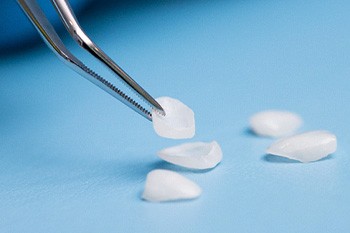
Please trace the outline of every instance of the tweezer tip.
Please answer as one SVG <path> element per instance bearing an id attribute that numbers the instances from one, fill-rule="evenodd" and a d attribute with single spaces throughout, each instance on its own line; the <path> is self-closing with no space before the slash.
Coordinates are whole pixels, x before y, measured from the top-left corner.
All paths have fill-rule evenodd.
<path id="1" fill-rule="evenodd" d="M 163 116 L 167 115 L 166 114 L 164 110 L 160 104 L 155 100 L 153 99 L 155 101 L 152 101 L 152 107 L 153 105 L 152 109 L 156 111 L 158 113 Z"/>

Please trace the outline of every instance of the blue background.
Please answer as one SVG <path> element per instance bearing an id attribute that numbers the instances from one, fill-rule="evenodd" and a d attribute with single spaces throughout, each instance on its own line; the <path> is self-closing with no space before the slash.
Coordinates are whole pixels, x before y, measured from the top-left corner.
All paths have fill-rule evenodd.
<path id="1" fill-rule="evenodd" d="M 350 106 L 350 1 L 346 0 L 294 0 L 192 1 L 155 1 L 123 3 L 106 2 L 107 8 L 99 7 L 94 3 L 80 14 L 81 23 L 91 38 L 147 90 L 156 97 L 165 95 L 180 99 L 196 112 L 197 132 L 192 141 L 218 140 L 225 154 L 222 163 L 211 171 L 195 172 L 170 165 L 157 159 L 156 151 L 185 141 L 175 141 L 157 137 L 150 123 L 63 65 L 42 42 L 21 52 L 1 53 L 0 65 L 0 232 L 236 232 L 350 232 Z M 337 134 L 339 147 L 335 154 L 318 162 L 303 164 L 263 154 L 265 150 L 274 140 L 255 137 L 247 128 L 249 116 L 258 111 L 273 108 L 291 110 L 300 114 L 306 122 L 300 131 L 325 129 Z M 203 195 L 195 201 L 155 204 L 140 200 L 146 174 L 154 168 L 173 169 L 198 183 L 203 189 Z M 66 45 L 90 66 L 97 68 L 91 59 L 66 36 Z"/>
<path id="2" fill-rule="evenodd" d="M 7 53 L 16 50 L 23 50 L 24 47 L 32 45 L 38 39 L 38 35 L 31 24 L 28 24 L 28 20 L 26 16 L 22 13 L 16 0 L 1 0 L 0 5 L 0 16 L 1 14 L 0 23 L 0 53 Z M 44 11 L 46 16 L 48 17 L 50 21 L 56 28 L 60 29 L 64 26 L 60 22 L 60 20 L 52 6 L 51 2 L 48 0 L 36 0 Z M 70 0 L 69 2 L 74 9 L 75 13 L 80 13 L 81 11 L 92 0 Z"/>

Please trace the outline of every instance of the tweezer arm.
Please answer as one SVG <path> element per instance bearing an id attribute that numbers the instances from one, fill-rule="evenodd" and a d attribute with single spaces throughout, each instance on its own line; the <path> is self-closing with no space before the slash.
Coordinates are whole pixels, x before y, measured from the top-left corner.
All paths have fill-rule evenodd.
<path id="1" fill-rule="evenodd" d="M 95 44 L 92 41 L 86 34 L 83 30 L 79 24 L 69 3 L 67 0 L 51 0 L 56 9 L 60 16 L 65 26 L 72 37 L 81 47 L 85 49 L 100 61 L 108 67 L 115 73 L 117 74 L 119 78 L 123 81 L 137 93 L 142 96 L 145 100 L 151 104 L 151 106 L 160 112 L 160 113 L 165 114 L 163 108 L 140 86 L 124 71 L 107 55 Z"/>
<path id="2" fill-rule="evenodd" d="M 76 65 L 80 65 L 78 60 L 75 60 L 73 55 L 68 51 L 54 29 L 38 5 L 35 0 L 18 0 L 18 2 L 21 7 L 33 24 L 50 49 L 58 55 L 63 61 L 68 63 L 72 62 Z"/>
<path id="3" fill-rule="evenodd" d="M 87 67 L 78 59 L 71 53 L 67 49 L 46 17 L 35 0 L 19 0 L 17 1 L 40 34 L 49 48 L 51 48 L 54 53 L 70 67 L 74 70 L 93 83 L 122 102 L 123 103 L 149 120 L 153 120 L 152 119 L 151 113 L 125 94 L 119 89 L 109 82 L 91 70 Z"/>

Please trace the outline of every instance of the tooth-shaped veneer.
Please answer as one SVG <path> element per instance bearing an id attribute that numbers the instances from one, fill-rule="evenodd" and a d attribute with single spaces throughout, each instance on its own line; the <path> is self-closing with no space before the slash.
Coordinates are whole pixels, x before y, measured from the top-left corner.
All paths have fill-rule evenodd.
<path id="1" fill-rule="evenodd" d="M 164 160 L 170 163 L 189 168 L 196 169 L 207 169 L 215 167 L 219 163 L 221 162 L 222 158 L 222 151 L 219 145 L 216 141 L 213 141 L 208 143 L 202 142 L 187 143 L 172 147 L 167 148 L 162 150 L 158 152 L 158 156 Z"/>
<path id="2" fill-rule="evenodd" d="M 142 197 L 144 199 L 151 202 L 159 202 L 180 200 L 187 199 L 193 199 L 199 197 L 201 193 L 201 188 L 197 184 L 183 176 L 175 172 L 167 170 L 160 169 L 156 169 L 148 173 L 144 190 Z"/>
<path id="3" fill-rule="evenodd" d="M 158 135 L 164 137 L 168 138 L 177 139 L 192 138 L 195 134 L 195 127 L 194 112 L 187 106 L 180 101 L 169 97 L 162 97 L 155 99 L 163 108 L 166 114 L 165 116 L 161 115 L 155 110 L 152 111 L 152 117 L 153 125 L 154 129 Z"/>
<path id="4" fill-rule="evenodd" d="M 270 111 L 265 111 L 257 113 L 250 118 L 250 127 L 252 131 L 256 134 L 260 136 L 273 137 L 280 137 L 289 135 L 295 132 L 302 124 L 302 119 L 296 114 L 288 111 L 268 110 Z"/>
<path id="5" fill-rule="evenodd" d="M 314 161 L 319 160 L 336 151 L 337 145 L 337 140 L 335 135 L 329 132 L 325 131 L 312 131 L 296 135 L 282 139 L 274 143 L 267 149 L 266 153 L 285 157 L 303 162 L 310 162 Z"/>

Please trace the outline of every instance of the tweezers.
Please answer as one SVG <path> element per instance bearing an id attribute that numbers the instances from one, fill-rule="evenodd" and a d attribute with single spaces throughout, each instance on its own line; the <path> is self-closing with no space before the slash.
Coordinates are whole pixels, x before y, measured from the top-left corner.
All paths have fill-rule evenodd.
<path id="1" fill-rule="evenodd" d="M 149 111 L 147 107 L 144 107 L 126 94 L 106 79 L 96 73 L 85 65 L 68 50 L 45 15 L 36 1 L 37 0 L 17 0 L 19 4 L 48 46 L 54 53 L 70 67 L 88 80 L 96 85 L 147 119 L 152 121 L 152 111 Z M 139 85 L 94 43 L 89 38 L 81 28 L 71 7 L 67 0 L 51 0 L 62 21 L 70 35 L 77 43 L 110 69 L 124 83 L 140 98 L 148 104 L 154 110 L 158 113 L 165 115 L 165 112 L 158 102 Z"/>

